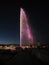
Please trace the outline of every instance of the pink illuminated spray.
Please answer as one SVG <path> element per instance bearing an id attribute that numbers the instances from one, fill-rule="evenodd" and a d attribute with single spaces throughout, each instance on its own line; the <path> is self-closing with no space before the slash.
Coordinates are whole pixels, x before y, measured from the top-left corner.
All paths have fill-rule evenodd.
<path id="1" fill-rule="evenodd" d="M 26 15 L 26 14 L 22 8 L 20 10 L 20 46 L 27 45 L 33 45 L 33 37 L 31 33 L 30 28 L 28 24 L 28 19 Z"/>

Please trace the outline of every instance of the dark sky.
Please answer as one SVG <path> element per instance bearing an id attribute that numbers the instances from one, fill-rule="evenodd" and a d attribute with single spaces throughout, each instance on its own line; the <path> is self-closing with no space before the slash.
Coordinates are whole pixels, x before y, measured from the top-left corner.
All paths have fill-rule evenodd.
<path id="1" fill-rule="evenodd" d="M 19 24 L 20 26 L 19 22 L 20 24 L 19 19 L 19 14 L 20 16 L 19 11 L 19 7 L 15 5 L 17 4 L 15 3 L 1 3 L 0 6 L 0 41 L 5 42 L 5 41 L 9 42 L 9 43 L 13 41 L 15 43 L 19 43 L 19 26 L 20 28 Z"/>
<path id="2" fill-rule="evenodd" d="M 39 0 L 39 3 L 34 1 L 29 0 L 29 2 L 27 1 L 21 0 L 23 1 L 18 1 L 14 3 L 0 3 L 0 41 L 14 41 L 15 43 L 19 43 L 19 40 L 20 36 L 19 38 L 20 34 L 19 36 L 20 32 L 19 30 L 21 29 L 19 28 L 20 26 L 19 22 L 20 24 L 20 9 L 21 7 L 25 9 L 23 10 L 25 10 L 28 17 L 31 28 L 37 41 L 48 43 L 49 43 L 49 10 L 48 3 L 46 2 L 40 2 Z"/>

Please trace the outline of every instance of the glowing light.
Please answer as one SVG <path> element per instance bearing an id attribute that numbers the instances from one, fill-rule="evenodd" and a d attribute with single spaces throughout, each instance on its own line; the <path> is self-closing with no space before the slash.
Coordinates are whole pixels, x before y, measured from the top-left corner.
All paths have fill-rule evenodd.
<path id="1" fill-rule="evenodd" d="M 20 12 L 20 46 L 24 45 L 29 44 L 30 41 L 30 44 L 33 44 L 33 36 L 31 34 L 30 28 L 28 24 L 28 19 L 23 9 L 21 7 Z"/>

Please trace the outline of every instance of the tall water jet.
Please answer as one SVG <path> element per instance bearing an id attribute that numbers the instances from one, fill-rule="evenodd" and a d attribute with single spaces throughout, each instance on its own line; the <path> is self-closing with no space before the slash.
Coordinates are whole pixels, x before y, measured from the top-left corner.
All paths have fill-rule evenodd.
<path id="1" fill-rule="evenodd" d="M 30 28 L 28 24 L 28 19 L 25 12 L 21 7 L 20 10 L 20 46 L 33 45 L 33 40 L 34 42 L 32 34 L 31 33 Z"/>

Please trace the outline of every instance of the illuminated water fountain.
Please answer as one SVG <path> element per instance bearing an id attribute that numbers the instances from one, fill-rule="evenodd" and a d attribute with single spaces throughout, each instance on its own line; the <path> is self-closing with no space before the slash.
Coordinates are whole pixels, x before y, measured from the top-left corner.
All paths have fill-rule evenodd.
<path id="1" fill-rule="evenodd" d="M 30 28 L 28 24 L 28 19 L 24 10 L 21 8 L 20 11 L 20 46 L 24 46 L 33 45 L 34 39 L 33 41 L 33 36 L 32 36 Z"/>

